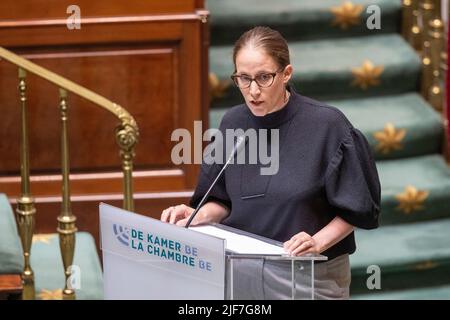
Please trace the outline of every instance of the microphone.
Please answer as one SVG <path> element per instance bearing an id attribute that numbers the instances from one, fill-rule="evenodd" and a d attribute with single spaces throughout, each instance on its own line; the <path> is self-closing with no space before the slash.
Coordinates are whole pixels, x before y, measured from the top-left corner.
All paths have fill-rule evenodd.
<path id="1" fill-rule="evenodd" d="M 233 158 L 236 153 L 241 149 L 242 145 L 245 145 L 245 141 L 246 142 L 248 137 L 239 136 L 235 145 L 234 146 L 232 151 L 224 166 L 222 168 L 213 182 L 197 206 L 197 207 L 191 215 L 185 227 L 186 228 L 188 228 L 197 213 L 198 212 L 209 195 L 212 189 L 215 185 Z"/>

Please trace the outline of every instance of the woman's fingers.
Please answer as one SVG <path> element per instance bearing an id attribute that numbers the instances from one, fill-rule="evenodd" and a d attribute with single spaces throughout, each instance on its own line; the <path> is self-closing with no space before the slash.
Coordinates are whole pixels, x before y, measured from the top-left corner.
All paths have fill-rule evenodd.
<path id="1" fill-rule="evenodd" d="M 192 213 L 193 209 L 183 204 L 181 205 L 173 206 L 166 209 L 162 212 L 160 220 L 163 222 L 167 222 L 172 224 L 176 224 L 179 221 L 188 217 Z"/>
<path id="2" fill-rule="evenodd" d="M 293 236 L 290 240 L 286 241 L 284 247 L 287 251 L 291 251 L 299 245 L 301 244 L 303 238 Z"/>
<path id="3" fill-rule="evenodd" d="M 308 239 L 302 238 L 298 238 L 294 240 L 288 248 L 288 252 L 290 253 L 307 241 L 308 241 Z"/>
<path id="4" fill-rule="evenodd" d="M 170 216 L 169 223 L 174 224 L 179 220 L 185 218 L 186 214 L 186 207 L 182 205 L 181 205 L 174 207 L 175 208 L 171 211 Z"/>
<path id="5" fill-rule="evenodd" d="M 306 251 L 314 246 L 314 244 L 313 240 L 308 240 L 304 242 L 303 243 L 293 250 L 292 249 L 291 255 L 295 256 L 300 255 L 304 253 L 306 253 Z"/>
<path id="6" fill-rule="evenodd" d="M 289 254 L 293 255 L 297 255 L 302 253 L 306 250 L 307 250 L 313 246 L 314 246 L 314 239 L 308 234 L 304 232 L 295 235 L 289 240 L 284 243 L 284 248 Z"/>
<path id="7" fill-rule="evenodd" d="M 161 220 L 163 222 L 168 222 L 170 215 L 170 213 L 173 208 L 174 207 L 169 207 L 171 208 L 168 208 L 164 210 L 163 211 L 161 215 L 160 221 Z"/>
<path id="8" fill-rule="evenodd" d="M 181 226 L 182 227 L 186 226 L 187 222 L 189 218 L 183 218 L 185 219 L 178 220 L 176 223 L 177 226 Z M 194 225 L 193 223 L 190 225 Z"/>

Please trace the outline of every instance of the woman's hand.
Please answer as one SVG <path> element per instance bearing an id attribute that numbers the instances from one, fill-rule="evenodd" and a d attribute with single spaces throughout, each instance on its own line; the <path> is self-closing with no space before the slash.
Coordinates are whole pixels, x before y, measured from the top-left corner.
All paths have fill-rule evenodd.
<path id="1" fill-rule="evenodd" d="M 320 249 L 314 238 L 305 232 L 301 232 L 296 234 L 289 240 L 284 243 L 284 247 L 285 251 L 294 256 L 299 256 L 310 253 L 316 254 L 320 254 Z"/>
<path id="2" fill-rule="evenodd" d="M 181 204 L 182 205 L 173 206 L 166 209 L 162 212 L 160 221 L 171 223 L 169 224 L 175 224 L 181 226 L 185 226 L 194 209 L 188 206 Z M 199 211 L 198 213 L 190 225 L 194 225 L 199 223 L 197 218 L 200 213 Z"/>
<path id="3" fill-rule="evenodd" d="M 229 209 L 215 202 L 211 201 L 202 206 L 192 221 L 191 225 L 196 225 L 210 223 L 219 223 L 229 215 Z M 185 226 L 191 215 L 195 210 L 191 207 L 190 207 L 183 204 L 171 207 L 164 210 L 161 215 L 161 221 L 181 226 Z"/>

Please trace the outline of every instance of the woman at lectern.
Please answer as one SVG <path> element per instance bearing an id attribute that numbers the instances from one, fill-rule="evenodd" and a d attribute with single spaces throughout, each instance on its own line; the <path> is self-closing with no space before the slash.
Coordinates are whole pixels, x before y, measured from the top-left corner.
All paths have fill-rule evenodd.
<path id="1" fill-rule="evenodd" d="M 320 299 L 345 299 L 349 297 L 349 288 L 351 279 L 349 257 L 355 250 L 354 227 L 370 229 L 377 227 L 380 208 L 380 184 L 375 164 L 367 140 L 338 109 L 297 93 L 289 82 L 293 73 L 287 42 L 280 33 L 267 27 L 255 27 L 242 35 L 235 44 L 233 55 L 235 71 L 231 76 L 246 102 L 229 109 L 222 119 L 219 130 L 225 135 L 226 129 L 278 130 L 278 140 L 269 141 L 269 146 L 279 157 L 278 166 L 272 174 L 261 174 L 262 163 L 229 165 L 191 224 L 216 222 L 282 242 L 286 251 L 295 256 L 320 253 L 328 257 L 328 261 L 316 264 L 315 297 Z M 254 265 L 252 270 L 243 281 L 249 281 L 247 288 L 254 288 L 263 295 L 260 299 L 290 299 L 287 280 L 290 276 L 290 264 L 284 266 L 274 262 L 266 261 Z M 160 217 L 162 221 L 184 225 L 224 164 L 204 162 L 201 168 L 198 184 L 189 206 L 179 205 L 165 209 Z M 265 280 L 259 287 L 257 275 Z"/>

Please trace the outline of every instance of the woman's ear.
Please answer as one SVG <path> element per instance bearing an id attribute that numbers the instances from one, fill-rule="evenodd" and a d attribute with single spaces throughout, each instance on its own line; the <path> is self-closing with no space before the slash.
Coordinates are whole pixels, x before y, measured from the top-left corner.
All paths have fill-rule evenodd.
<path id="1" fill-rule="evenodd" d="M 283 82 L 286 84 L 291 79 L 293 71 L 293 68 L 291 64 L 290 64 L 286 66 L 283 72 Z"/>

